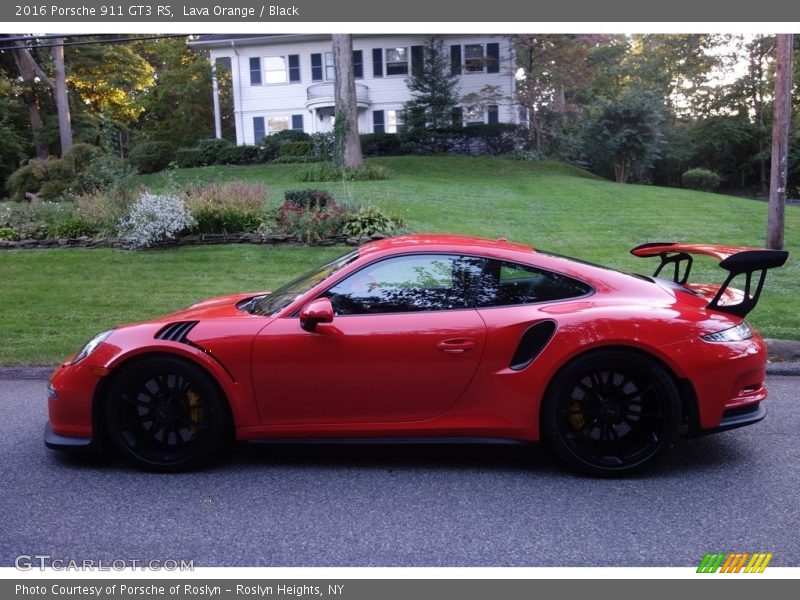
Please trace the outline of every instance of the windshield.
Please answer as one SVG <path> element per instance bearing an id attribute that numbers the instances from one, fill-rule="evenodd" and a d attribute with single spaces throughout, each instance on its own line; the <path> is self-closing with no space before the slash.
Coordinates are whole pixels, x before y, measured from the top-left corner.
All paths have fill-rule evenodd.
<path id="1" fill-rule="evenodd" d="M 353 251 L 326 264 L 288 283 L 272 293 L 260 299 L 252 308 L 252 313 L 264 316 L 271 316 L 283 309 L 300 296 L 354 260 L 358 257 L 358 251 Z"/>

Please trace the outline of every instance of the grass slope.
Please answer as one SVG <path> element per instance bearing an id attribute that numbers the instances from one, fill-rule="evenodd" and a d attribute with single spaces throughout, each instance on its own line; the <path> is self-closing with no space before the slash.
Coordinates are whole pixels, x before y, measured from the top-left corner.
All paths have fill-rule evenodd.
<path id="1" fill-rule="evenodd" d="M 767 203 L 677 189 L 614 184 L 562 163 L 546 161 L 530 163 L 491 158 L 453 157 L 398 157 L 374 160 L 390 168 L 392 179 L 384 181 L 315 184 L 339 198 L 373 202 L 400 216 L 417 232 L 449 232 L 506 238 L 626 270 L 650 273 L 655 264 L 629 255 L 629 249 L 645 241 L 687 241 L 762 246 L 765 240 Z M 54 363 L 74 351 L 92 334 L 119 323 L 153 317 L 214 294 L 272 288 L 292 276 L 344 250 L 333 248 L 278 248 L 263 246 L 219 246 L 183 248 L 132 253 L 112 250 L 9 251 L 0 253 L 0 340 L 0 364 Z M 800 295 L 800 210 L 789 206 L 786 217 L 786 246 L 790 253 L 789 264 L 769 275 L 763 299 L 749 319 L 768 337 L 799 339 L 796 300 Z M 236 180 L 257 181 L 269 186 L 272 202 L 279 203 L 285 189 L 310 187 L 294 179 L 300 165 L 260 165 L 247 167 L 208 167 L 140 177 L 141 184 L 156 190 L 193 183 Z M 710 261 L 696 261 L 694 280 L 721 281 L 722 272 Z"/>

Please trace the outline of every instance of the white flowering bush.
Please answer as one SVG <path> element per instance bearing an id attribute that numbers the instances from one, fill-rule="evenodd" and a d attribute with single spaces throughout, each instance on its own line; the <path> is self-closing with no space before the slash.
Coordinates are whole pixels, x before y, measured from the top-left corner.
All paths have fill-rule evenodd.
<path id="1" fill-rule="evenodd" d="M 134 248 L 141 248 L 150 246 L 156 243 L 173 239 L 180 232 L 195 225 L 195 221 L 187 209 L 182 199 L 173 195 L 163 195 L 143 193 L 136 202 L 132 205 L 128 216 L 120 222 L 119 227 L 120 232 L 126 241 Z"/>

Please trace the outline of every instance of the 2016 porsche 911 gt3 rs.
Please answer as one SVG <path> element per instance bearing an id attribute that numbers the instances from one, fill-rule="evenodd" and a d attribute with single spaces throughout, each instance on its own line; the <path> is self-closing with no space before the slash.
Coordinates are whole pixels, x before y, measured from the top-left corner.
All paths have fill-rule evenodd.
<path id="1" fill-rule="evenodd" d="M 49 389 L 49 422 L 44 433 L 47 446 L 59 449 L 93 449 L 111 446 L 135 464 L 149 470 L 172 471 L 198 466 L 229 440 L 515 441 L 547 443 L 566 464 L 585 473 L 602 476 L 630 474 L 658 458 L 678 435 L 698 435 L 755 423 L 764 417 L 766 345 L 743 318 L 758 302 L 767 270 L 785 263 L 787 252 L 735 247 L 666 243 L 646 244 L 631 250 L 636 256 L 661 258 L 654 277 L 627 274 L 507 242 L 443 235 L 418 235 L 393 238 L 368 244 L 291 282 L 272 293 L 240 294 L 212 299 L 150 322 L 122 326 L 99 334 L 53 373 Z M 729 274 L 721 286 L 687 283 L 695 254 L 712 255 Z M 743 291 L 730 287 L 741 280 Z M 658 277 L 669 270 L 672 279 Z"/>

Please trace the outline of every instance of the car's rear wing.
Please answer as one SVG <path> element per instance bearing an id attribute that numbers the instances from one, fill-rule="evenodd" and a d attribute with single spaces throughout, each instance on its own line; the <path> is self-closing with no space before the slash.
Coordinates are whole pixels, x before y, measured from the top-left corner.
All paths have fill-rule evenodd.
<path id="1" fill-rule="evenodd" d="M 673 282 L 682 285 L 687 285 L 693 261 L 692 255 L 698 254 L 711 256 L 720 261 L 719 266 L 728 271 L 728 276 L 707 307 L 744 318 L 755 307 L 760 296 L 768 269 L 782 266 L 788 258 L 788 252 L 780 250 L 773 250 L 745 247 L 687 244 L 668 242 L 666 243 L 646 243 L 632 249 L 631 253 L 636 256 L 643 257 L 659 256 L 661 261 L 653 276 L 657 278 L 666 267 L 671 266 Z M 740 302 L 733 304 L 722 302 L 731 283 L 740 275 L 744 275 L 744 286 Z M 754 286 L 754 274 L 759 274 Z"/>

